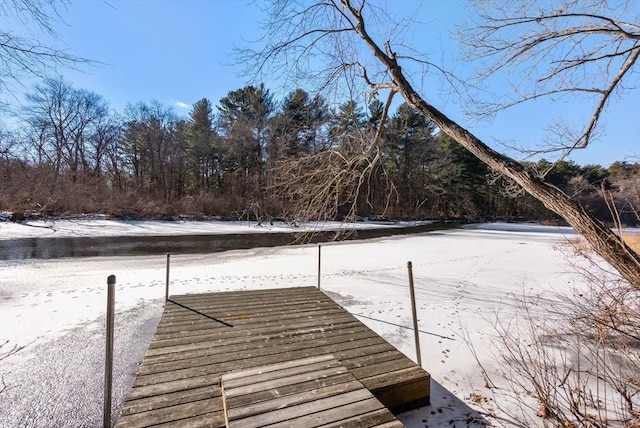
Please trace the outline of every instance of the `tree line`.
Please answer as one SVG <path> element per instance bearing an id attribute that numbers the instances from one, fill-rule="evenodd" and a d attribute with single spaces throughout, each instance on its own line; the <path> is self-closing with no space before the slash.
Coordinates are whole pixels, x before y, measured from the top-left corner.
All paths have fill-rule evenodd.
<path id="1" fill-rule="evenodd" d="M 302 221 L 290 207 L 298 192 L 316 192 L 311 188 L 282 190 L 281 182 L 289 180 L 295 187 L 295 176 L 314 169 L 312 165 L 299 164 L 296 171 L 287 166 L 300 159 L 317 159 L 313 155 L 356 156 L 377 140 L 380 160 L 367 175 L 366 183 L 348 191 L 335 184 L 332 195 L 337 201 L 332 217 L 360 217 L 529 220 L 550 221 L 558 219 L 533 198 L 522 193 L 508 180 L 492 173 L 490 169 L 404 102 L 383 121 L 385 104 L 375 99 L 364 107 L 352 99 L 332 109 L 320 95 L 313 96 L 299 88 L 278 101 L 264 85 L 248 86 L 230 92 L 215 105 L 205 97 L 194 104 L 186 119 L 177 115 L 172 108 L 157 101 L 132 103 L 121 112 L 113 112 L 105 98 L 58 78 L 45 80 L 27 93 L 25 106 L 18 111 L 17 125 L 0 133 L 0 210 L 41 213 L 54 216 L 95 211 L 125 218 L 147 217 L 164 218 L 175 216 L 237 218 L 244 216 Z M 607 167 L 599 165 L 578 165 L 570 161 L 549 162 L 543 159 L 524 165 L 583 204 L 604 221 L 620 220 L 623 224 L 637 224 L 640 188 L 640 163 L 618 161 Z M 339 170 L 329 172 L 336 177 L 354 172 Z M 355 167 L 359 174 L 366 164 Z"/>

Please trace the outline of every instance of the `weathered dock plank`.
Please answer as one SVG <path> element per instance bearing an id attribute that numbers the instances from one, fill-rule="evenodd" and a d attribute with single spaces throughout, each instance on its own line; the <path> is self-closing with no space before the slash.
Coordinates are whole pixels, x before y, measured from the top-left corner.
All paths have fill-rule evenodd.
<path id="1" fill-rule="evenodd" d="M 221 385 L 221 377 L 232 372 L 332 354 L 346 373 L 330 367 L 326 378 L 297 382 L 303 391 L 321 388 L 333 388 L 344 382 L 344 376 L 353 376 L 361 383 L 385 406 L 395 412 L 429 404 L 429 374 L 317 289 L 309 287 L 283 289 L 245 291 L 172 296 L 173 300 L 181 305 L 168 303 L 120 416 L 117 427 L 137 427 L 167 424 L 171 426 L 224 426 Z M 356 417 L 344 426 L 371 426 Z M 354 413 L 367 401 L 344 405 Z M 326 418 L 328 426 L 332 424 L 329 410 Z M 300 423 L 311 422 L 301 414 Z M 293 387 L 283 385 L 286 391 Z"/>
<path id="2" fill-rule="evenodd" d="M 390 411 L 385 407 L 337 360 L 331 354 L 301 359 L 226 374 L 222 376 L 223 399 L 226 423 L 229 428 L 248 428 L 268 425 L 310 428 L 350 421 L 357 417 L 360 422 L 365 418 L 369 423 L 365 426 L 373 427 L 397 421 Z M 301 383 L 307 385 L 315 379 L 330 379 L 340 377 L 344 381 L 325 386 L 298 388 Z M 334 373 L 328 374 L 327 369 L 335 369 Z"/>

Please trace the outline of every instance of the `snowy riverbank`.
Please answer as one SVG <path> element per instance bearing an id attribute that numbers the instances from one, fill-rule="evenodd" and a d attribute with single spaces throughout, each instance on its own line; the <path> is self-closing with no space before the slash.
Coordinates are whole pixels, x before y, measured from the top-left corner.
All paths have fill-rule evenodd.
<path id="1" fill-rule="evenodd" d="M 267 222 L 259 224 L 254 221 L 195 221 L 181 220 L 171 221 L 131 220 L 110 220 L 99 217 L 92 216 L 73 219 L 48 219 L 29 220 L 18 223 L 6 221 L 0 222 L 0 239 L 84 237 L 158 236 L 208 235 L 254 233 L 309 232 L 317 232 L 331 230 L 375 229 L 405 227 L 430 223 L 426 221 L 412 222 L 401 221 L 397 222 L 382 222 L 370 221 L 344 224 L 339 222 L 305 223 L 293 225 L 277 221 L 272 224 Z"/>

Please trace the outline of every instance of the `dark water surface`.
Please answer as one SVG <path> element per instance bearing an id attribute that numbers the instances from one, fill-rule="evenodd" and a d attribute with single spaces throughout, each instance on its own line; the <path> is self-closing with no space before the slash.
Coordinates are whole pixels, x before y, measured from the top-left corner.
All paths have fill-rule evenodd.
<path id="1" fill-rule="evenodd" d="M 336 232 L 324 231 L 312 235 L 302 232 L 265 232 L 225 234 L 158 236 L 73 237 L 41 238 L 25 238 L 0 240 L 0 260 L 31 259 L 46 259 L 66 257 L 82 257 L 128 255 L 154 255 L 168 252 L 185 254 L 212 253 L 230 250 L 282 246 L 300 242 L 327 242 L 335 239 Z M 377 229 L 366 229 L 354 231 L 339 239 L 367 239 L 388 236 L 419 233 L 455 228 L 458 224 L 447 222 L 437 222 L 423 225 L 400 227 L 388 227 Z"/>

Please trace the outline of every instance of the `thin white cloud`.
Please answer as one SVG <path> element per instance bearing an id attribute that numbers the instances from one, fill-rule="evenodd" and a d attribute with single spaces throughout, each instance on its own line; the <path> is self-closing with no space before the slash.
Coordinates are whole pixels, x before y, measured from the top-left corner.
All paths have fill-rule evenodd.
<path id="1" fill-rule="evenodd" d="M 191 107 L 187 104 L 181 101 L 176 101 L 174 104 L 175 107 L 182 109 L 187 109 Z"/>

